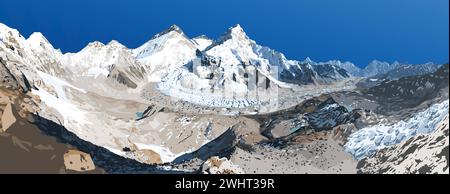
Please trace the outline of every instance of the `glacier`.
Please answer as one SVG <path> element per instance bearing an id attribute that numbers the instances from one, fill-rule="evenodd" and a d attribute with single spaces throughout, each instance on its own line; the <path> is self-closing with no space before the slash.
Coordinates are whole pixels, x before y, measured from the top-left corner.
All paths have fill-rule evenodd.
<path id="1" fill-rule="evenodd" d="M 344 146 L 346 151 L 353 155 L 356 159 L 360 160 L 370 156 L 380 149 L 397 144 L 414 136 L 420 134 L 428 134 L 434 131 L 436 127 L 445 117 L 449 111 L 449 99 L 433 105 L 424 111 L 414 114 L 411 118 L 406 121 L 400 121 L 392 125 L 379 124 L 361 129 L 349 136 L 348 141 Z"/>

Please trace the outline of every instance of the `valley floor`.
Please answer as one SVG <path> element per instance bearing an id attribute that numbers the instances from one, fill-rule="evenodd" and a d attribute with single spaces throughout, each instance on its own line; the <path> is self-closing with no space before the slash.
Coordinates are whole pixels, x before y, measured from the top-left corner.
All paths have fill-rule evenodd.
<path id="1" fill-rule="evenodd" d="M 295 143 L 284 148 L 275 148 L 271 146 L 256 146 L 254 151 L 249 152 L 239 148 L 232 154 L 230 160 L 241 168 L 247 173 L 265 174 L 269 174 L 273 173 L 278 174 L 334 174 L 338 173 L 347 174 L 354 174 L 358 170 L 356 169 L 357 161 L 349 154 L 335 141 L 329 139 L 327 140 L 318 140 L 313 142 L 303 143 Z"/>

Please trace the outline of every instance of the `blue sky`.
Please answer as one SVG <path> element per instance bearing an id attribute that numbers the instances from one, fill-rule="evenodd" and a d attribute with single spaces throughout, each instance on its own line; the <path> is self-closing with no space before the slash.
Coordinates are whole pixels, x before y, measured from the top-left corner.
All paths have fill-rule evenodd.
<path id="1" fill-rule="evenodd" d="M 114 0 L 76 0 L 71 1 L 51 0 L 30 1 L 10 0 L 0 2 L 0 22 L 17 29 L 27 38 L 34 31 L 41 31 L 56 48 L 60 48 L 64 52 L 75 52 L 81 49 L 88 43 L 96 40 L 106 43 L 114 39 L 133 49 L 145 42 L 155 34 L 167 28 L 172 24 L 178 24 L 190 38 L 203 34 L 216 39 L 229 27 L 239 23 L 251 38 L 260 44 L 282 52 L 290 59 L 302 60 L 308 56 L 317 61 L 336 59 L 353 62 L 359 66 L 364 66 L 373 59 L 377 59 L 392 62 L 396 60 L 401 62 L 416 63 L 434 62 L 439 63 L 448 62 L 449 44 L 449 0 L 443 0 L 275 0 L 231 0 L 223 1 L 201 0 L 166 0 L 162 1 Z"/>

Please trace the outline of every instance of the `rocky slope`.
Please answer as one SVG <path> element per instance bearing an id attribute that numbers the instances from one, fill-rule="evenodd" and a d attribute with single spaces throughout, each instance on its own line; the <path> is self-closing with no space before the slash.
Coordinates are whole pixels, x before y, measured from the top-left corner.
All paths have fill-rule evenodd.
<path id="1" fill-rule="evenodd" d="M 431 63 L 427 63 L 425 64 L 412 65 L 410 64 L 401 64 L 397 65 L 394 69 L 391 70 L 386 73 L 380 74 L 374 75 L 376 76 L 369 77 L 369 79 L 390 80 L 395 80 L 399 79 L 403 77 L 407 77 L 411 76 L 420 75 L 431 73 L 434 73 L 439 67 L 438 65 Z"/>
<path id="2" fill-rule="evenodd" d="M 370 82 L 376 82 L 378 83 L 384 80 L 394 80 L 399 79 L 403 77 L 432 73 L 438 69 L 440 66 L 432 63 L 418 64 L 407 64 L 396 62 L 392 63 L 384 62 L 376 60 L 371 61 L 368 65 L 363 68 L 358 67 L 354 64 L 350 62 L 342 62 L 338 60 L 333 60 L 326 62 L 314 62 L 308 58 L 304 61 L 310 62 L 314 64 L 331 64 L 341 68 L 347 71 L 351 76 L 360 77 L 366 77 L 367 79 L 364 84 L 370 84 Z"/>
<path id="3" fill-rule="evenodd" d="M 407 64 L 402 64 L 398 63 L 394 68 L 384 73 L 375 74 L 375 75 L 366 78 L 360 81 L 357 85 L 362 88 L 368 88 L 379 85 L 384 82 L 392 80 L 397 80 L 404 77 L 408 77 L 412 76 L 428 74 L 433 73 L 439 69 L 439 66 L 435 64 L 431 63 L 419 64 L 415 65 Z"/>
<path id="4" fill-rule="evenodd" d="M 380 106 L 377 111 L 381 113 L 387 113 L 397 111 L 408 108 L 415 107 L 428 100 L 440 97 L 444 99 L 449 97 L 448 96 L 449 67 L 447 63 L 441 67 L 435 72 L 422 75 L 404 77 L 397 80 L 393 80 L 385 81 L 378 85 L 368 89 L 364 89 L 362 93 L 366 95 L 366 98 L 379 102 Z"/>
<path id="5" fill-rule="evenodd" d="M 350 111 L 346 108 L 340 105 L 329 95 L 321 95 L 323 96 L 316 97 L 306 100 L 302 103 L 288 109 L 272 113 L 250 116 L 248 117 L 256 119 L 261 125 L 261 129 L 268 137 L 277 138 L 284 137 L 294 133 L 301 132 L 330 130 L 339 125 L 347 123 L 353 122 L 359 118 L 359 114 L 357 110 L 353 111 L 353 110 Z"/>
<path id="6" fill-rule="evenodd" d="M 0 154 L 3 158 L 0 162 L 0 172 L 3 173 L 92 173 L 104 173 L 103 169 L 95 166 L 89 154 L 78 151 L 77 148 L 69 144 L 59 142 L 56 138 L 43 134 L 36 124 L 37 121 L 33 115 L 37 113 L 39 109 L 37 105 L 39 98 L 29 93 L 24 93 L 17 90 L 12 90 L 0 85 L 0 111 L 1 115 L 0 122 Z M 75 160 L 71 164 L 65 155 L 71 150 L 75 150 L 85 156 L 84 163 L 90 163 L 89 168 Z M 78 156 L 74 155 L 75 159 Z"/>

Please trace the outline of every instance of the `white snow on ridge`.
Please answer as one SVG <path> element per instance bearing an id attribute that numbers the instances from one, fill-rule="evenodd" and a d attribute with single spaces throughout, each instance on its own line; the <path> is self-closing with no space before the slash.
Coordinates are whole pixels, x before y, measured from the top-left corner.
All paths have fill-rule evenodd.
<path id="1" fill-rule="evenodd" d="M 63 80 L 40 71 L 37 71 L 38 74 L 46 84 L 53 86 L 58 95 L 58 99 L 59 98 L 65 101 L 69 101 L 68 100 L 65 93 L 64 88 L 67 87 L 72 88 L 70 89 L 75 89 L 81 92 L 85 93 L 87 92 L 82 89 L 78 88 L 67 82 Z"/>
<path id="2" fill-rule="evenodd" d="M 54 109 L 59 112 L 59 114 L 63 117 L 64 121 L 64 126 L 67 126 L 69 123 L 80 126 L 84 126 L 88 122 L 86 116 L 87 113 L 83 110 L 81 110 L 78 106 L 74 104 L 68 99 L 64 90 L 68 88 L 77 90 L 86 93 L 85 91 L 74 86 L 70 84 L 65 81 L 40 71 L 36 71 L 39 75 L 46 84 L 51 85 L 54 89 L 58 96 L 58 97 L 51 94 L 43 89 L 38 87 L 38 90 L 32 90 L 32 93 L 38 95 L 43 102 L 48 106 Z"/>
<path id="3" fill-rule="evenodd" d="M 33 32 L 26 41 L 29 45 L 29 46 L 38 51 L 41 51 L 42 49 L 40 45 L 43 44 L 50 45 L 43 35 L 39 32 Z"/>
<path id="4" fill-rule="evenodd" d="M 377 151 L 388 146 L 394 145 L 408 139 L 413 136 L 420 134 L 427 134 L 433 132 L 438 124 L 443 120 L 448 113 L 449 109 L 449 99 L 440 103 L 434 104 L 429 108 L 422 112 L 416 113 L 413 117 L 406 121 L 401 121 L 391 126 L 382 124 L 377 125 L 364 128 L 354 133 L 348 138 L 348 142 L 344 146 L 346 151 L 353 155 L 356 159 L 360 160 L 373 154 Z"/>
<path id="5" fill-rule="evenodd" d="M 240 65 L 242 61 L 249 61 L 252 59 L 260 59 L 253 50 L 256 43 L 250 39 L 239 25 L 229 29 L 228 33 L 219 40 L 217 45 L 215 45 L 204 52 L 207 54 L 221 60 L 222 64 L 226 64 L 227 66 L 231 66 Z"/>
<path id="6" fill-rule="evenodd" d="M 32 93 L 39 96 L 42 101 L 48 106 L 56 110 L 63 118 L 63 122 L 62 124 L 67 127 L 71 125 L 76 125 L 79 127 L 71 127 L 74 129 L 82 129 L 88 122 L 86 116 L 86 112 L 80 109 L 75 105 L 71 103 L 60 98 L 58 98 L 52 95 L 46 91 L 42 88 L 38 88 L 38 90 L 32 90 Z"/>
<path id="7" fill-rule="evenodd" d="M 201 36 L 199 37 L 193 38 L 192 41 L 196 44 L 197 48 L 201 51 L 205 50 L 206 48 L 212 44 L 213 44 L 213 40 L 207 38 L 203 36 Z"/>
<path id="8" fill-rule="evenodd" d="M 186 38 L 184 34 L 177 31 L 172 31 L 157 37 L 145 43 L 141 46 L 137 48 L 132 50 L 133 55 L 143 64 L 146 71 L 150 73 L 147 79 L 153 82 L 159 82 L 166 74 L 179 67 L 187 63 L 195 57 L 195 52 L 197 48 L 195 44 L 190 40 Z"/>

